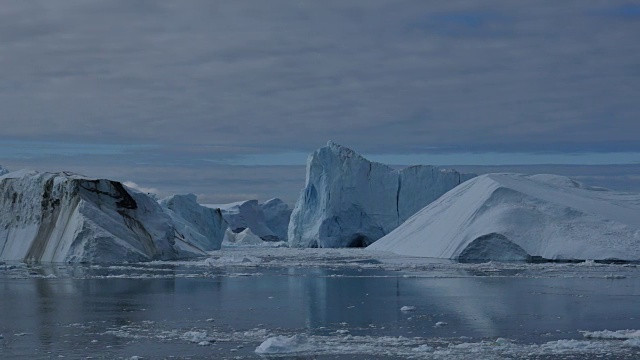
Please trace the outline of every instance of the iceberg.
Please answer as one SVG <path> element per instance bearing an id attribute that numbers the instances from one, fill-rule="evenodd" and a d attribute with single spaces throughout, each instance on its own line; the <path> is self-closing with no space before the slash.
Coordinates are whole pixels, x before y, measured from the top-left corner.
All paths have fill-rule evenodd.
<path id="1" fill-rule="evenodd" d="M 292 211 L 288 204 L 284 203 L 281 199 L 273 198 L 259 205 L 264 215 L 265 224 L 273 233 L 278 239 L 278 241 L 287 241 L 288 231 L 288 227 Z"/>
<path id="2" fill-rule="evenodd" d="M 471 180 L 455 188 L 417 213 L 395 230 L 367 248 L 371 250 L 387 251 L 404 255 L 451 259 L 467 262 L 498 260 L 570 260 L 637 261 L 640 257 L 640 194 L 620 193 L 602 188 L 590 187 L 566 177 L 557 175 L 487 174 Z"/>
<path id="3" fill-rule="evenodd" d="M 5 168 L 3 168 L 0 164 L 0 176 L 4 175 L 8 173 L 10 172 Z"/>
<path id="4" fill-rule="evenodd" d="M 286 230 L 288 226 L 291 210 L 281 199 L 272 199 L 260 205 L 257 200 L 249 200 L 226 204 L 207 204 L 202 206 L 213 208 L 219 208 L 224 219 L 228 222 L 230 230 L 235 233 L 239 233 L 248 228 L 253 233 L 265 241 L 286 241 Z"/>
<path id="5" fill-rule="evenodd" d="M 101 263 L 132 262 L 155 260 L 170 260 L 207 255 L 179 235 L 171 217 L 165 213 L 158 203 L 143 193 L 127 188 L 119 182 L 105 179 L 95 179 L 67 172 L 59 173 L 42 173 L 25 169 L 0 176 L 0 260 L 38 262 L 78 262 Z"/>
<path id="6" fill-rule="evenodd" d="M 384 164 L 369 161 L 352 150 L 334 143 L 330 141 L 326 146 L 315 151 L 307 160 L 306 183 L 293 210 L 288 230 L 289 243 L 291 247 L 363 247 L 369 245 L 392 231 L 416 212 L 459 184 L 475 176 L 474 174 L 462 174 L 454 170 L 425 165 L 412 166 L 401 170 L 396 170 Z"/>
<path id="7" fill-rule="evenodd" d="M 172 218 L 176 227 L 177 232 L 191 244 L 205 251 L 218 250 L 220 249 L 228 224 L 224 219 L 220 209 L 211 208 L 205 207 L 197 203 L 197 197 L 193 194 L 185 195 L 173 195 L 158 202 Z"/>

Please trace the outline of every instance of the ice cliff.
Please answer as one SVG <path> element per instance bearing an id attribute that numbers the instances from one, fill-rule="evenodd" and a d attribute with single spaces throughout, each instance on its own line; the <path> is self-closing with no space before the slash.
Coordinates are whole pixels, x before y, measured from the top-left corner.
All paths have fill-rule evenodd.
<path id="1" fill-rule="evenodd" d="M 119 182 L 103 179 L 94 179 L 70 173 L 41 173 L 33 171 L 21 170 L 0 176 L 0 260 L 56 262 L 131 262 L 153 260 L 168 260 L 203 255 L 203 251 L 190 244 L 188 239 L 179 235 L 170 216 L 166 214 L 158 203 L 144 194 L 125 187 Z"/>
<path id="2" fill-rule="evenodd" d="M 498 260 L 534 260 L 538 259 L 561 260 L 640 260 L 640 194 L 620 193 L 601 188 L 589 187 L 565 177 L 553 175 L 487 174 L 471 180 L 452 190 L 416 214 L 395 230 L 367 248 L 388 251 L 405 255 L 473 261 Z"/>
<path id="3" fill-rule="evenodd" d="M 176 195 L 163 199 L 159 202 L 173 219 L 177 232 L 201 249 L 207 251 L 220 249 L 228 225 L 219 209 L 205 207 L 197 203 L 197 197 L 193 194 Z"/>
<path id="4" fill-rule="evenodd" d="M 476 175 L 462 174 L 454 170 L 442 169 L 432 166 L 421 165 L 395 170 L 383 164 L 369 161 L 348 148 L 329 142 L 326 146 L 315 151 L 307 160 L 306 184 L 293 210 L 288 230 L 289 245 L 293 247 L 337 247 L 366 246 L 389 233 L 416 212 L 456 186 Z"/>
<path id="5" fill-rule="evenodd" d="M 224 218 L 229 223 L 229 229 L 235 233 L 239 233 L 248 228 L 256 235 L 265 241 L 286 241 L 287 237 L 287 229 L 291 212 L 290 207 L 279 199 L 271 199 L 261 205 L 257 200 L 249 200 L 226 204 L 209 204 L 204 206 L 212 208 L 219 208 Z"/>

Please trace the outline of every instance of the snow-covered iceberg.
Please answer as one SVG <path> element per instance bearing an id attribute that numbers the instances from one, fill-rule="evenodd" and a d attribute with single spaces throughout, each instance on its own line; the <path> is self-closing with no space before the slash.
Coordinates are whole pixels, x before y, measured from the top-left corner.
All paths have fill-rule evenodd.
<path id="1" fill-rule="evenodd" d="M 4 175 L 8 173 L 10 172 L 5 168 L 3 168 L 0 164 L 0 176 Z"/>
<path id="2" fill-rule="evenodd" d="M 538 258 L 552 260 L 618 260 L 633 261 L 640 260 L 640 194 L 620 193 L 601 188 L 589 187 L 563 176 L 551 175 L 487 174 L 471 180 L 450 191 L 420 211 L 395 230 L 367 248 L 407 255 L 451 259 L 464 261 L 503 260 L 534 260 Z"/>
<path id="3" fill-rule="evenodd" d="M 208 204 L 203 206 L 220 209 L 223 217 L 229 225 L 229 229 L 235 233 L 239 233 L 248 228 L 256 235 L 265 241 L 286 241 L 286 230 L 288 226 L 291 210 L 287 205 L 279 199 L 271 199 L 261 205 L 257 200 L 249 200 L 226 204 Z"/>
<path id="4" fill-rule="evenodd" d="M 228 225 L 219 209 L 205 207 L 197 203 L 197 197 L 193 194 L 176 195 L 163 199 L 159 202 L 174 221 L 178 233 L 192 244 L 205 251 L 220 250 L 221 246 Z"/>
<path id="5" fill-rule="evenodd" d="M 172 220 L 156 201 L 144 194 L 125 187 L 119 182 L 103 179 L 94 179 L 71 173 L 41 173 L 33 171 L 21 170 L 0 176 L 0 260 L 55 262 L 130 262 L 154 260 L 166 260 L 206 255 L 203 251 L 189 243 L 178 234 Z"/>
<path id="6" fill-rule="evenodd" d="M 336 144 L 330 141 L 326 146 L 315 151 L 307 160 L 306 184 L 294 208 L 288 228 L 288 239 L 291 247 L 336 247 L 365 246 L 370 244 L 392 231 L 416 212 L 456 186 L 474 176 L 473 174 L 462 174 L 454 170 L 442 169 L 433 166 L 421 165 L 395 170 L 383 164 L 369 161 L 348 148 Z"/>

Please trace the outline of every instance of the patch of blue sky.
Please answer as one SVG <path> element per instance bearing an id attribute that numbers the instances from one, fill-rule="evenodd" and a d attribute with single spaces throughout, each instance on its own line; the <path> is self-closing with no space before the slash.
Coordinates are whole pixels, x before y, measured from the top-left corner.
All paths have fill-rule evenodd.
<path id="1" fill-rule="evenodd" d="M 428 14 L 410 24 L 409 29 L 413 31 L 417 30 L 429 33 L 450 36 L 496 35 L 496 31 L 499 26 L 508 24 L 510 22 L 508 17 L 500 13 L 487 11 L 470 11 L 460 11 L 436 13 Z"/>
<path id="2" fill-rule="evenodd" d="M 75 156 L 98 155 L 122 155 L 152 147 L 151 145 L 127 144 L 98 144 L 45 141 L 2 140 L 0 140 L 0 159 L 21 159 L 36 158 L 52 156 Z"/>
<path id="3" fill-rule="evenodd" d="M 594 14 L 599 15 L 603 15 L 617 17 L 621 18 L 634 19 L 640 20 L 640 4 L 633 4 L 629 3 L 629 4 L 618 5 L 613 7 L 603 8 L 598 11 L 595 11 Z"/>

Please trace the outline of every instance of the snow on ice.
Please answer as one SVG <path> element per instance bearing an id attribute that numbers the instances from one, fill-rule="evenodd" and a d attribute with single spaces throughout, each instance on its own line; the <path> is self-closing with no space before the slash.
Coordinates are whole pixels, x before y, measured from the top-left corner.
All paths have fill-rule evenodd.
<path id="1" fill-rule="evenodd" d="M 510 260 L 534 260 L 538 257 L 543 259 L 560 260 L 622 260 L 631 261 L 640 259 L 640 249 L 637 245 L 640 240 L 640 194 L 620 193 L 601 188 L 589 187 L 563 176 L 549 175 L 487 174 L 471 180 L 457 187 L 420 211 L 395 230 L 372 245 L 367 249 L 388 251 L 404 255 L 451 259 L 463 261 Z"/>

